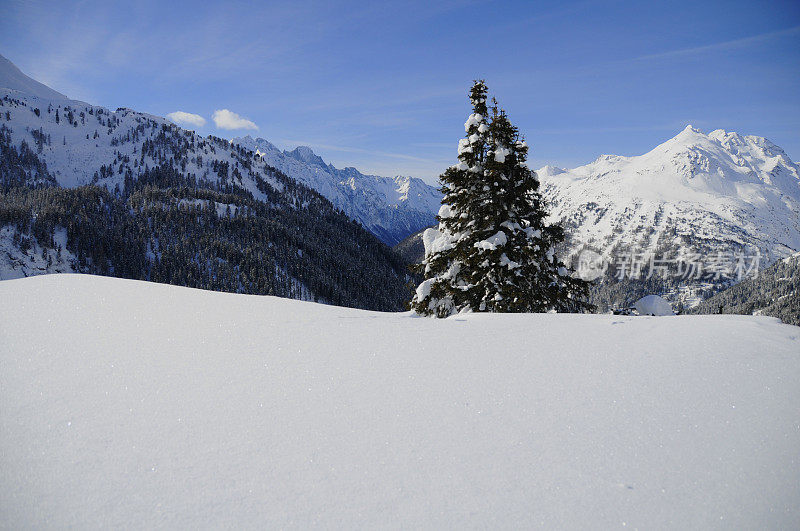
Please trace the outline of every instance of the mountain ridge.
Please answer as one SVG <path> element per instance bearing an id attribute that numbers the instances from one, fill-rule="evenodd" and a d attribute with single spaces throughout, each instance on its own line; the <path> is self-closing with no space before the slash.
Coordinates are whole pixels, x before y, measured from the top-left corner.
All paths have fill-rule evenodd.
<path id="1" fill-rule="evenodd" d="M 625 220 L 636 215 L 654 218 L 653 211 L 668 209 L 666 220 L 684 218 L 712 216 L 734 233 L 737 224 L 749 237 L 736 239 L 739 243 L 753 245 L 769 257 L 770 263 L 800 248 L 800 168 L 779 147 L 762 137 L 743 135 L 718 129 L 706 134 L 688 125 L 683 131 L 643 155 L 628 157 L 603 155 L 589 164 L 568 170 L 553 171 L 547 167 L 540 171 L 544 193 L 551 206 L 551 218 L 561 220 L 573 226 L 581 225 L 583 234 L 574 235 L 581 243 L 610 247 L 610 235 L 620 224 L 608 223 L 610 213 Z M 636 212 L 622 215 L 627 207 Z"/>
<path id="2" fill-rule="evenodd" d="M 390 178 L 363 174 L 353 167 L 338 169 L 327 163 L 307 146 L 299 146 L 290 151 L 282 151 L 264 139 L 254 139 L 249 136 L 231 139 L 231 143 L 260 154 L 264 162 L 320 193 L 352 219 L 354 219 L 388 245 L 393 245 L 412 233 L 433 223 L 439 207 L 440 196 L 436 190 L 419 179 L 401 176 Z M 96 142 L 94 153 L 85 148 L 79 152 L 73 147 L 79 144 L 92 145 L 85 137 L 86 133 L 93 137 L 96 130 L 86 131 L 78 127 L 76 131 L 61 131 L 64 149 L 45 151 L 42 155 L 54 170 L 55 178 L 61 186 L 73 187 L 92 182 L 94 176 L 87 168 L 95 169 L 114 157 L 120 151 L 117 146 L 102 142 Z M 43 101 L 40 106 L 47 108 L 46 101 L 79 108 L 103 108 L 68 98 L 22 73 L 10 60 L 0 55 L 0 88 L 8 89 L 10 96 L 33 97 Z M 123 107 L 109 114 L 124 121 L 125 116 L 143 117 L 161 124 L 173 123 L 163 117 L 139 112 Z M 34 120 L 26 120 L 25 126 L 36 129 L 41 126 Z M 15 141 L 19 143 L 24 135 L 16 135 Z M 251 191 L 257 194 L 257 190 L 251 186 Z M 111 188 L 119 183 L 111 182 Z M 80 125 L 85 126 L 85 118 Z"/>
<path id="3" fill-rule="evenodd" d="M 308 146 L 299 146 L 292 150 L 281 150 L 267 140 L 248 136 L 233 138 L 233 142 L 253 151 L 263 158 L 267 163 L 320 192 L 336 206 L 380 237 L 387 244 L 394 245 L 413 233 L 434 223 L 441 201 L 441 195 L 438 190 L 418 178 L 398 176 L 392 178 L 365 174 L 353 167 L 337 168 L 326 162 Z"/>

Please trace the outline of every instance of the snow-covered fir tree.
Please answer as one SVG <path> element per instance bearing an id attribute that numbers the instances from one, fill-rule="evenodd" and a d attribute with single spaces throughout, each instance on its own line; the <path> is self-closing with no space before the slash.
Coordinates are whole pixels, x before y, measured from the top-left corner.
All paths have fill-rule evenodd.
<path id="1" fill-rule="evenodd" d="M 425 280 L 418 286 L 411 307 L 420 314 L 444 317 L 463 311 L 507 312 L 580 311 L 587 309 L 588 283 L 572 276 L 570 270 L 555 257 L 555 247 L 565 238 L 559 226 L 545 224 L 546 213 L 536 175 L 526 164 L 528 147 L 503 110 L 499 110 L 495 101 L 491 109 L 487 107 L 487 87 L 483 81 L 476 81 L 469 93 L 473 111 L 465 124 L 466 137 L 459 141 L 458 164 L 449 168 L 440 176 L 444 196 L 438 218 L 438 229 L 429 229 L 424 233 L 425 257 L 421 267 Z"/>

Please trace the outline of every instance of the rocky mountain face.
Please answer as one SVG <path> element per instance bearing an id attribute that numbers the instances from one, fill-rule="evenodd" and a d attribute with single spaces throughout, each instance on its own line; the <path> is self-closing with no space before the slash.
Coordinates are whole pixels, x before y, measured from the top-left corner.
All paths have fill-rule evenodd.
<path id="1" fill-rule="evenodd" d="M 641 252 L 710 252 L 736 250 L 759 251 L 767 264 L 800 249 L 800 169 L 782 149 L 763 138 L 718 130 L 705 134 L 688 125 L 681 133 L 642 156 L 630 157 L 604 155 L 588 165 L 569 170 L 546 167 L 538 171 L 551 211 L 551 218 L 568 226 L 572 237 L 571 254 L 587 246 L 608 258 L 621 249 L 634 249 Z"/>

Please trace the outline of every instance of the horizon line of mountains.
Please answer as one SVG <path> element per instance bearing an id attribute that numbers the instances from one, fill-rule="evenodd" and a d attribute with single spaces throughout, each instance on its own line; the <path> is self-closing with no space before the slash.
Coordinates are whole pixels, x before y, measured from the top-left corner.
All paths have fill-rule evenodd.
<path id="1" fill-rule="evenodd" d="M 9 212 L 0 221 L 0 279 L 65 268 L 23 257 L 19 252 L 19 240 L 32 235 L 33 224 L 47 205 L 37 205 L 34 191 L 55 186 L 65 193 L 85 185 L 103 188 L 111 195 L 102 201 L 120 201 L 119 209 L 131 211 L 131 198 L 139 206 L 140 223 L 152 224 L 152 208 L 174 214 L 191 208 L 215 212 L 214 229 L 242 254 L 246 248 L 225 224 L 249 215 L 269 224 L 292 210 L 296 219 L 310 206 L 349 218 L 381 242 L 391 247 L 434 223 L 441 201 L 440 191 L 418 178 L 365 175 L 354 168 L 335 169 L 305 145 L 283 152 L 263 138 L 241 137 L 229 141 L 211 136 L 203 138 L 162 118 L 124 108 L 115 112 L 72 100 L 25 75 L 0 55 L 0 140 L 4 151 L 0 170 L 5 192 L 21 186 L 31 194 L 13 200 L 29 210 L 28 227 L 20 220 L 14 231 L 8 230 Z M 610 261 L 625 251 L 667 256 L 743 252 L 760 254 L 765 267 L 800 251 L 800 169 L 781 148 L 762 138 L 718 130 L 705 134 L 691 126 L 638 158 L 604 155 L 589 164 L 569 170 L 545 166 L 538 173 L 552 221 L 563 225 L 570 238 L 559 252 L 571 264 L 588 248 Z M 365 277 L 363 267 L 374 267 L 374 281 L 393 293 L 382 298 L 396 302 L 371 307 L 375 309 L 398 309 L 410 279 L 397 256 L 373 249 L 381 264 L 358 262 L 358 245 L 341 241 L 346 232 L 338 220 L 325 230 L 306 219 L 308 235 L 293 238 L 287 217 L 281 243 L 291 242 L 292 252 L 274 249 L 277 241 L 258 243 L 260 256 L 270 256 L 271 268 L 244 273 L 235 258 L 219 260 L 218 249 L 189 250 L 174 241 L 166 257 L 184 265 L 182 279 L 152 278 L 153 264 L 164 258 L 164 227 L 138 228 L 141 239 L 139 278 L 178 282 L 193 278 L 194 286 L 233 291 L 270 293 L 363 307 L 367 296 L 354 293 L 376 289 L 343 277 L 332 281 L 345 291 L 323 290 L 325 271 L 350 267 L 354 277 Z M 602 309 L 621 304 L 638 289 L 659 289 L 674 301 L 690 307 L 736 282 L 729 278 L 684 283 L 666 282 L 658 286 L 605 278 L 595 297 Z M 98 264 L 94 251 L 62 248 L 63 254 L 82 255 L 79 270 L 119 273 L 120 264 Z M 285 288 L 253 288 L 253 277 L 282 276 Z M 47 255 L 62 224 L 55 223 L 46 242 L 32 241 L 29 247 Z M 313 266 L 307 263 L 309 249 L 303 248 L 312 240 L 326 240 Z M 348 264 L 336 263 L 336 254 L 352 246 Z M 67 234 L 63 244 L 69 246 L 76 236 Z M 218 281 L 222 269 L 227 281 Z M 114 259 L 103 254 L 99 261 Z"/>

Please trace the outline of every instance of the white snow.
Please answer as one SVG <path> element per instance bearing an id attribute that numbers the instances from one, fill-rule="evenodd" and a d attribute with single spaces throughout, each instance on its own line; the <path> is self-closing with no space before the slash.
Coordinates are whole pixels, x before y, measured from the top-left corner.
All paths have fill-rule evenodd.
<path id="1" fill-rule="evenodd" d="M 657 295 L 648 295 L 638 300 L 634 305 L 634 307 L 640 315 L 653 316 L 673 316 L 674 313 L 669 302 Z"/>
<path id="2" fill-rule="evenodd" d="M 505 252 L 500 257 L 499 265 L 502 267 L 506 267 L 511 270 L 521 267 L 519 263 L 509 259 Z M 560 270 L 558 274 L 561 274 Z"/>
<path id="3" fill-rule="evenodd" d="M 499 163 L 504 163 L 506 158 L 511 152 L 511 150 L 502 146 L 497 146 L 492 153 L 492 156 L 495 161 Z"/>
<path id="4" fill-rule="evenodd" d="M 426 279 L 420 283 L 416 290 L 416 294 L 417 300 L 422 300 L 428 297 L 435 279 Z"/>
<path id="5" fill-rule="evenodd" d="M 482 115 L 478 113 L 474 113 L 470 115 L 465 123 L 465 132 L 469 132 L 469 130 L 473 125 L 477 125 L 482 124 L 484 119 Z"/>
<path id="6" fill-rule="evenodd" d="M 497 232 L 490 237 L 475 243 L 473 247 L 486 251 L 491 251 L 495 250 L 499 247 L 503 246 L 507 243 L 508 239 L 506 234 L 502 230 Z"/>
<path id="7" fill-rule="evenodd" d="M 680 316 L 669 319 L 602 315 L 459 315 L 444 321 L 353 310 L 275 298 L 227 294 L 125 280 L 77 275 L 49 275 L 0 282 L 0 528 L 532 528 L 797 529 L 800 525 L 800 330 L 771 318 L 742 316 Z"/>
<path id="8" fill-rule="evenodd" d="M 752 253 L 759 250 L 763 267 L 800 249 L 800 167 L 790 159 L 783 150 L 764 138 L 717 130 L 706 134 L 688 125 L 683 131 L 642 156 L 626 157 L 605 154 L 590 164 L 569 170 L 545 167 L 536 172 L 541 178 L 543 194 L 550 208 L 550 221 L 566 221 L 571 225 L 569 255 L 575 255 L 588 246 L 607 257 L 612 249 L 632 247 L 643 254 L 670 247 L 680 250 L 681 254 L 700 253 L 705 257 L 718 251 L 733 252 L 745 247 Z M 693 239 L 700 243 L 687 243 L 684 239 Z"/>
<path id="9" fill-rule="evenodd" d="M 541 238 L 541 230 L 538 229 L 534 230 L 534 229 L 530 227 L 526 227 L 525 230 L 526 235 L 530 239 L 536 239 Z"/>
<path id="10" fill-rule="evenodd" d="M 428 228 L 423 232 L 422 239 L 426 257 L 431 255 L 440 253 L 452 248 L 457 240 L 453 236 L 448 233 L 444 233 L 434 228 Z"/>
<path id="11" fill-rule="evenodd" d="M 439 210 L 438 215 L 440 218 L 450 218 L 454 216 L 454 213 L 452 207 L 448 204 L 442 204 Z"/>

